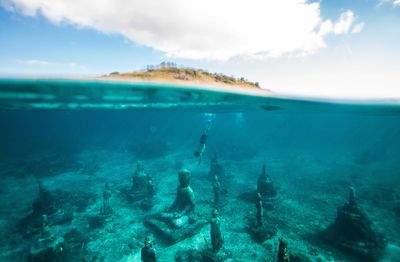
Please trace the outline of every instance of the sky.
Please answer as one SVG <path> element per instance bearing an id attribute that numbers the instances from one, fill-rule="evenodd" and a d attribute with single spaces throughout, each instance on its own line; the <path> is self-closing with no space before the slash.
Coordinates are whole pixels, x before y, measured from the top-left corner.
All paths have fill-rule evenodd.
<path id="1" fill-rule="evenodd" d="M 363 99 L 400 98 L 400 0 L 325 0 L 317 1 L 295 0 L 161 0 L 0 0 L 0 77 L 92 76 L 116 71 L 125 72 L 143 69 L 149 64 L 154 65 L 164 61 L 172 61 L 183 66 L 202 68 L 212 72 L 218 72 L 259 82 L 262 87 L 283 95 L 320 97 L 327 98 L 358 98 Z"/>

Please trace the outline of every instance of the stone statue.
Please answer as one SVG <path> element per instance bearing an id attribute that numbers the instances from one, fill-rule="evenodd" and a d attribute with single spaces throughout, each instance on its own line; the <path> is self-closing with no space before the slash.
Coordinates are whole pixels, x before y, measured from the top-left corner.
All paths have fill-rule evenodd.
<path id="1" fill-rule="evenodd" d="M 279 200 L 277 188 L 275 186 L 271 178 L 267 173 L 265 164 L 263 166 L 262 171 L 257 180 L 257 189 L 245 192 L 239 195 L 239 198 L 245 201 L 252 203 L 257 203 L 258 199 L 258 193 L 261 197 L 262 205 L 265 210 L 273 210 L 276 204 Z"/>
<path id="2" fill-rule="evenodd" d="M 179 184 L 178 186 L 175 200 L 171 206 L 168 210 L 168 212 L 175 212 L 176 216 L 180 217 L 180 216 L 189 214 L 194 213 L 195 207 L 195 198 L 194 193 L 190 185 L 190 171 L 186 169 L 182 169 L 178 174 L 179 180 Z"/>
<path id="3" fill-rule="evenodd" d="M 108 181 L 106 182 L 104 187 L 102 195 L 103 195 L 103 205 L 101 211 L 102 214 L 105 215 L 110 214 L 112 210 L 110 204 L 111 192 Z"/>
<path id="4" fill-rule="evenodd" d="M 155 190 L 152 178 L 149 176 L 147 176 L 147 183 L 146 187 L 147 191 L 147 195 L 152 197 L 153 195 L 154 197 L 155 191 Z"/>
<path id="5" fill-rule="evenodd" d="M 261 195 L 262 194 L 258 193 L 256 195 L 256 204 L 255 202 L 257 212 L 255 218 L 250 220 L 249 222 L 248 228 L 247 226 L 248 231 L 255 241 L 262 243 L 263 242 L 267 239 L 269 239 L 273 237 L 277 233 L 277 229 L 275 225 L 272 223 L 264 223 L 264 209 L 262 200 Z"/>
<path id="6" fill-rule="evenodd" d="M 146 216 L 145 221 L 145 225 L 153 229 L 168 242 L 175 243 L 193 235 L 199 231 L 203 225 L 207 223 L 207 220 L 195 213 L 195 196 L 193 190 L 190 185 L 190 171 L 186 169 L 182 169 L 178 174 L 179 183 L 176 192 L 176 196 L 172 205 L 164 211 Z"/>
<path id="7" fill-rule="evenodd" d="M 223 165 L 218 161 L 218 155 L 215 151 L 210 160 L 210 165 L 209 174 L 211 179 L 215 178 L 214 177 L 214 176 L 218 176 L 220 178 L 224 181 L 226 178 L 225 170 Z"/>
<path id="8" fill-rule="evenodd" d="M 154 186 L 148 182 L 152 183 L 153 182 L 151 177 L 145 170 L 143 164 L 139 161 L 137 161 L 136 165 L 136 169 L 133 174 L 132 176 L 132 180 L 130 189 L 126 189 L 122 190 L 122 192 L 129 202 L 145 201 L 145 200 L 149 195 L 149 188 L 147 187 L 152 186 Z"/>
<path id="9" fill-rule="evenodd" d="M 278 262 L 290 262 L 290 256 L 287 249 L 287 242 L 281 238 L 279 240 L 278 257 Z"/>
<path id="10" fill-rule="evenodd" d="M 147 238 L 146 238 L 144 242 L 144 246 L 141 250 L 141 261 L 146 262 L 153 262 L 157 261 L 156 257 L 156 253 L 154 247 L 153 249 L 153 244 L 151 240 Z"/>
<path id="11" fill-rule="evenodd" d="M 356 200 L 355 193 L 355 189 L 352 187 L 350 187 L 349 190 L 349 202 L 348 202 L 350 206 L 355 206 L 357 205 Z"/>
<path id="12" fill-rule="evenodd" d="M 154 199 L 155 191 L 154 184 L 152 179 L 148 174 L 147 178 L 147 182 L 146 186 L 147 192 L 145 199 L 141 202 L 141 205 L 142 209 L 146 210 L 150 210 L 154 205 Z"/>
<path id="13" fill-rule="evenodd" d="M 257 222 L 257 226 L 262 226 L 263 224 L 264 212 L 263 208 L 262 199 L 260 193 L 257 193 L 256 207 L 257 211 L 256 216 Z"/>
<path id="14" fill-rule="evenodd" d="M 212 248 L 214 253 L 218 252 L 222 247 L 224 242 L 222 236 L 220 227 L 220 223 L 221 223 L 219 215 L 218 210 L 214 208 L 212 212 L 212 218 L 210 222 L 211 227 L 211 231 L 210 232 Z"/>
<path id="15" fill-rule="evenodd" d="M 213 188 L 214 196 L 214 206 L 218 206 L 220 201 L 220 192 L 221 188 L 220 183 L 218 177 L 219 176 L 214 176 L 214 179 L 212 184 Z"/>
<path id="16" fill-rule="evenodd" d="M 321 233 L 321 237 L 326 241 L 344 251 L 347 251 L 357 256 L 362 260 L 375 261 L 379 260 L 381 254 L 387 243 L 387 241 L 382 234 L 378 233 L 373 230 L 373 226 L 367 215 L 358 204 L 356 198 L 355 190 L 351 187 L 349 190 L 349 197 L 347 202 L 342 206 L 337 209 L 337 215 L 334 223 Z"/>
<path id="17" fill-rule="evenodd" d="M 272 197 L 276 195 L 276 190 L 270 177 L 267 173 L 266 169 L 266 165 L 263 165 L 263 167 L 262 172 L 257 181 L 257 192 L 261 194 L 262 198 L 268 197 Z"/>
<path id="18" fill-rule="evenodd" d="M 49 237 L 50 234 L 49 229 L 49 225 L 48 216 L 44 214 L 43 216 L 42 214 L 42 220 L 41 237 L 45 238 L 48 237 Z"/>
<path id="19" fill-rule="evenodd" d="M 138 191 L 143 191 L 145 188 L 147 180 L 147 175 L 144 169 L 143 164 L 139 161 L 137 161 L 136 165 L 136 169 L 132 177 L 132 183 L 131 190 L 135 192 Z"/>

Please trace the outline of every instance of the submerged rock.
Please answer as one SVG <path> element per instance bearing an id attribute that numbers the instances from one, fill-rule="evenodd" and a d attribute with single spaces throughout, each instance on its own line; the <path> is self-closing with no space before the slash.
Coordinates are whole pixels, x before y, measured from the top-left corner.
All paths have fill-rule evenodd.
<path id="1" fill-rule="evenodd" d="M 344 205 L 338 208 L 336 218 L 333 224 L 323 231 L 321 236 L 331 244 L 340 249 L 358 257 L 364 261 L 378 261 L 387 242 L 383 235 L 374 231 L 373 226 L 367 215 L 358 204 L 356 200 L 354 188 L 350 188 L 349 199 Z"/>

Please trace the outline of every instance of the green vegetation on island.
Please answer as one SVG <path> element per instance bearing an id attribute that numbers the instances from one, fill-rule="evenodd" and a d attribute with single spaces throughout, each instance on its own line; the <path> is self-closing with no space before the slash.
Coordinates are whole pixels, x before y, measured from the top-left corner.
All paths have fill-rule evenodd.
<path id="1" fill-rule="evenodd" d="M 107 75 L 103 76 L 103 78 L 122 79 L 128 80 L 151 81 L 176 82 L 190 82 L 204 84 L 213 84 L 242 87 L 251 88 L 260 88 L 260 87 L 258 82 L 252 82 L 242 77 L 238 78 L 219 73 L 211 73 L 205 70 L 185 67 L 179 67 L 174 63 L 168 62 L 164 62 L 156 66 L 148 65 L 145 70 L 125 73 L 113 72 Z"/>

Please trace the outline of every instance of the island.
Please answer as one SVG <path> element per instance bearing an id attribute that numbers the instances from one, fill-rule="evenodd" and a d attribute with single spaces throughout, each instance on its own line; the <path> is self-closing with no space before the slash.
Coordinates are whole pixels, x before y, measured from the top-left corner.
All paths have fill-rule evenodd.
<path id="1" fill-rule="evenodd" d="M 105 75 L 100 76 L 101 79 L 120 80 L 144 82 L 157 82 L 188 85 L 192 84 L 199 86 L 212 86 L 233 87 L 237 87 L 253 89 L 261 89 L 258 82 L 252 82 L 242 77 L 238 78 L 219 73 L 211 73 L 205 70 L 186 67 L 178 67 L 175 63 L 169 62 L 163 62 L 158 65 L 153 66 L 149 65 L 146 69 L 138 71 L 123 73 L 115 72 Z"/>

